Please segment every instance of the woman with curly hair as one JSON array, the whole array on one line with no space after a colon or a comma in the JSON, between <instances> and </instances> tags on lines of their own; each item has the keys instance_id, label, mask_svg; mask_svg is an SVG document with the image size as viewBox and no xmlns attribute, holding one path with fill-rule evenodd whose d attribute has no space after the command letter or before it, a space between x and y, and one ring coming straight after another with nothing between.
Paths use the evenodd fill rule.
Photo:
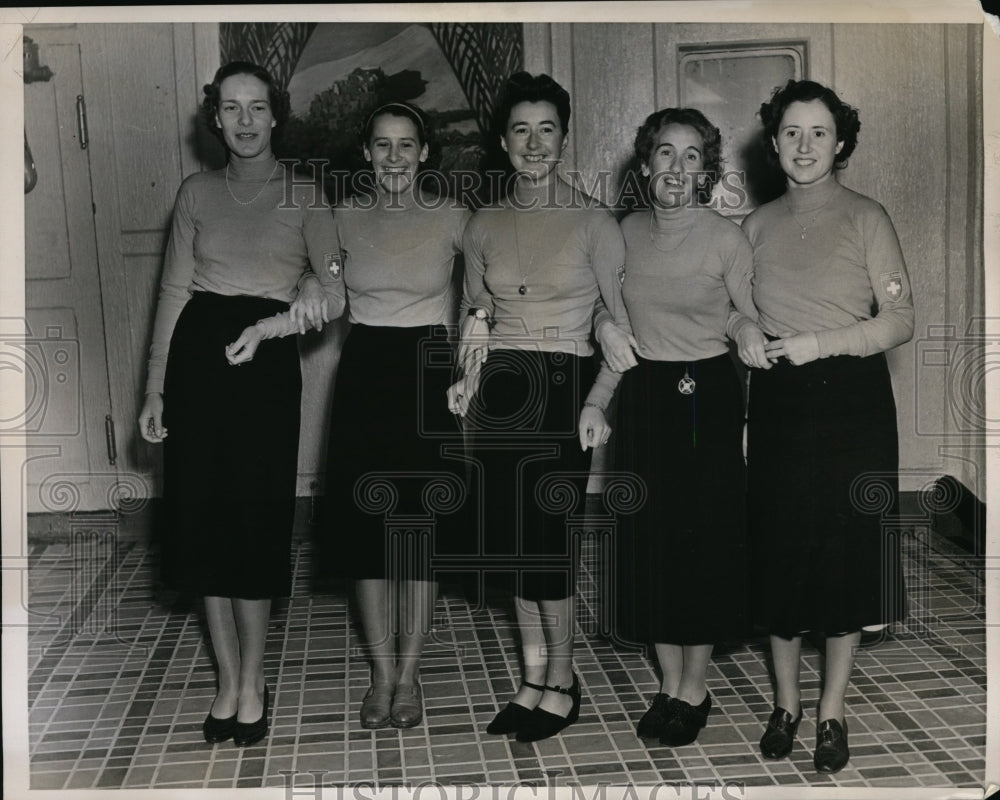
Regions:
<instances>
[{"instance_id":1,"label":"woman with curly hair","mask_svg":"<svg viewBox=\"0 0 1000 800\"><path fill-rule=\"evenodd\" d=\"M749 500L755 621L769 630L776 683L776 703L759 747L766 758L782 758L790 753L802 714L799 681L802 633L812 631L825 633L825 667L816 727L815 769L828 773L839 771L848 761L845 697L861 628L900 619L904 611L899 555L883 521L892 514L898 495L898 446L896 412L885 352L911 339L915 316L906 267L892 222L881 204L841 185L836 176L856 147L860 125L858 113L827 87L811 81L790 81L760 107L764 131L787 181L785 194L748 215L743 226L754 249L754 298L769 364L751 373L748 436ZM873 509L871 497L881 496L886 502Z\"/></svg>"},{"instance_id":2,"label":"woman with curly hair","mask_svg":"<svg viewBox=\"0 0 1000 800\"><path fill-rule=\"evenodd\" d=\"M288 100L263 68L247 62L232 62L220 68L205 90L203 116L228 149L226 168L188 176L178 191L163 269L147 372L146 399L138 421L142 437L152 443L164 442L164 499L168 532L162 543L162 573L167 586L204 598L211 644L219 671L218 691L202 729L210 744L232 739L241 747L261 740L267 733L269 696L263 669L264 648L272 599L291 594L291 542L297 467L301 382L298 351L292 334L340 315L344 306L343 282L328 269L338 244L332 214L318 186L290 180L292 172L272 155L271 138L287 116ZM298 300L297 283L310 286Z\"/></svg>"},{"instance_id":3,"label":"woman with curly hair","mask_svg":"<svg viewBox=\"0 0 1000 800\"><path fill-rule=\"evenodd\" d=\"M712 704L705 680L714 643L741 639L746 629L745 475L742 451L743 397L738 375L728 351L728 338L734 338L747 358L759 365L766 362L753 321L757 316L751 300L752 252L740 227L707 206L720 175L721 141L720 131L696 108L667 108L651 114L637 132L634 157L648 183L649 209L630 214L620 222L627 248L622 290L628 320L616 321L635 339L638 365L621 375L616 467L642 480L644 501L635 513L621 516L618 527L619 639L653 643L661 676L659 689L637 727L637 734L670 747L692 743L706 722ZM605 407L616 375L606 368L588 402Z\"/></svg>"}]
</instances>

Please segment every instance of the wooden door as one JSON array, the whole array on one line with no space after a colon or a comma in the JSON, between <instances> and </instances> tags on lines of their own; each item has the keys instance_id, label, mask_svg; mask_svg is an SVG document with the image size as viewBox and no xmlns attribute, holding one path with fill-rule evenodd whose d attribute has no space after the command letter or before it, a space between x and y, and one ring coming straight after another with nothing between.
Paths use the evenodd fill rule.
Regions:
<instances>
[{"instance_id":1,"label":"wooden door","mask_svg":"<svg viewBox=\"0 0 1000 800\"><path fill-rule=\"evenodd\" d=\"M112 416L89 157L86 136L80 123L85 106L80 45L71 29L31 32L40 47L43 62L54 71L51 80L24 85L25 130L37 169L37 184L25 198L25 290L27 341L24 353L27 400L25 426L28 434L27 505L28 512L93 510L115 508L117 479L112 440Z\"/></svg>"}]
</instances>

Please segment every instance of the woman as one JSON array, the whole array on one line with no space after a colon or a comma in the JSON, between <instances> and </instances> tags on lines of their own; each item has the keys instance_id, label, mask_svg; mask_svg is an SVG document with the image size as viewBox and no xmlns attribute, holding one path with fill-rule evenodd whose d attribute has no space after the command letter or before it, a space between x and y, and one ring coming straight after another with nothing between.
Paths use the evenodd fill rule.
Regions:
<instances>
[{"instance_id":1,"label":"woman","mask_svg":"<svg viewBox=\"0 0 1000 800\"><path fill-rule=\"evenodd\" d=\"M287 116L287 99L263 68L246 62L232 62L219 69L206 91L202 111L229 151L225 169L188 176L178 191L152 337L145 401L139 420L140 433L148 442L164 442L164 496L169 533L163 540L163 578L172 588L204 596L211 645L219 668L219 689L202 729L207 742L233 741L243 747L266 736L269 697L262 669L271 599L291 593L290 541L294 508L301 381L295 338L260 341L305 328L305 321L321 326L320 303L288 312L299 279L310 266L325 290L326 317L340 315L344 304L342 285L326 268L329 253L337 252L333 217L317 186L285 184L292 174L272 156L271 137ZM282 317L256 327L254 321L283 310Z\"/></svg>"},{"instance_id":2,"label":"woman","mask_svg":"<svg viewBox=\"0 0 1000 800\"><path fill-rule=\"evenodd\" d=\"M622 290L627 311L626 329L637 341L638 366L623 375L620 390L617 466L641 480L645 487L645 504L619 520L620 636L633 641L653 641L661 675L660 689L636 729L641 738L657 738L662 745L679 746L694 742L712 707L705 677L714 642L740 639L745 632L745 480L742 447L743 412L740 380L728 352L727 331L745 347L740 331L749 331L756 316L751 297L752 252L740 227L705 206L720 175L721 136L719 130L694 108L668 108L651 114L638 130L634 146L636 159L649 183L650 210L631 213L620 223L627 248ZM603 413L617 375L606 369L587 402Z\"/></svg>"},{"instance_id":3,"label":"woman","mask_svg":"<svg viewBox=\"0 0 1000 800\"><path fill-rule=\"evenodd\" d=\"M767 340L764 350L772 367L752 372L749 413L749 490L757 620L769 630L776 681L776 704L759 747L767 759L789 754L801 716L799 684L801 633L811 630L826 633L825 674L818 712L815 769L827 773L839 771L848 761L845 697L861 627L899 620L904 612L898 552L881 536L885 515L891 514L898 489L898 450L895 406L884 352L911 339L914 321L909 279L895 232L886 211L875 201L841 186L835 175L854 151L860 126L857 110L842 102L831 89L810 81L789 82L760 107L764 129L786 178L787 192L749 215L743 224L754 250L755 276L753 296Z\"/></svg>"},{"instance_id":4,"label":"woman","mask_svg":"<svg viewBox=\"0 0 1000 800\"><path fill-rule=\"evenodd\" d=\"M444 403L451 371L432 365L452 360L446 325L453 325L456 305L451 274L470 212L420 188L418 171L429 155L428 128L423 112L411 105L391 102L372 111L363 131L363 157L370 163L374 180L358 195L335 211L352 324L337 370L327 469L327 561L332 570L354 579L361 621L373 664L371 684L360 708L363 728L414 727L424 716L418 670L423 644L430 630L437 591L429 561L433 553L441 551L457 523L456 511L461 501L434 508L427 491L464 492L464 463L456 457L447 458L445 447L461 451L461 432ZM408 539L398 541L391 535L385 506L377 501L384 487L396 497L392 513L398 516L437 514L433 550ZM403 564L400 559L414 543L419 549Z\"/></svg>"},{"instance_id":5,"label":"woman","mask_svg":"<svg viewBox=\"0 0 1000 800\"><path fill-rule=\"evenodd\" d=\"M579 681L572 668L574 621L573 548L569 540L569 518L580 514L590 459L587 449L603 443L611 430L601 420L578 426L582 398L593 382L591 331L595 304L601 296L612 312L619 311L620 297L616 275L624 256L620 232L611 214L564 181L556 171L567 143L570 102L568 93L548 76L521 72L509 78L493 122L513 170L506 198L498 205L481 209L471 219L463 241L466 264L460 356L464 377L448 391L452 411L468 418L474 437L474 485L481 486L479 557L489 583L513 591L523 662L522 682L513 699L486 728L489 734L517 733L518 741L535 741L553 735L578 719L581 697Z\"/></svg>"}]
</instances>

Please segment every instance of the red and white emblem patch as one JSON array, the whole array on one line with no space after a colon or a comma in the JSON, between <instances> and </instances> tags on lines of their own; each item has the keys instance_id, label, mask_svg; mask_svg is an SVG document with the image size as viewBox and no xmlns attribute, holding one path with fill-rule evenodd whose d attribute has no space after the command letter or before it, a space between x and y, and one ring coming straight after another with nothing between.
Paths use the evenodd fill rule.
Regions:
<instances>
[{"instance_id":1,"label":"red and white emblem patch","mask_svg":"<svg viewBox=\"0 0 1000 800\"><path fill-rule=\"evenodd\" d=\"M885 273L880 276L883 290L890 300L896 300L901 297L903 288L903 280L902 273L898 271L894 271L889 273Z\"/></svg>"},{"instance_id":2,"label":"red and white emblem patch","mask_svg":"<svg viewBox=\"0 0 1000 800\"><path fill-rule=\"evenodd\" d=\"M328 273L334 278L339 278L341 274L343 265L340 253L326 253L324 257Z\"/></svg>"}]
</instances>

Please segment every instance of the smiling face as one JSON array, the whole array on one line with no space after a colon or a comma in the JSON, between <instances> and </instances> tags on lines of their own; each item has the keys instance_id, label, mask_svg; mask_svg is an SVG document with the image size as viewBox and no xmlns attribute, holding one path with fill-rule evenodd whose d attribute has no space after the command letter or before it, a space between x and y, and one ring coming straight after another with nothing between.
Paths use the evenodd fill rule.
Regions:
<instances>
[{"instance_id":1,"label":"smiling face","mask_svg":"<svg viewBox=\"0 0 1000 800\"><path fill-rule=\"evenodd\" d=\"M249 74L235 74L224 79L220 85L220 96L218 109L216 113L216 124L221 129L226 146L234 156L248 161L268 159L271 155L271 131L276 124L269 101L268 87L263 81Z\"/></svg>"},{"instance_id":2,"label":"smiling face","mask_svg":"<svg viewBox=\"0 0 1000 800\"><path fill-rule=\"evenodd\" d=\"M669 208L678 208L691 204L695 196L697 182L703 179L701 172L704 168L704 144L701 134L690 125L671 123L662 127L654 138L648 163L641 165L643 175L650 178L650 195L657 206Z\"/></svg>"},{"instance_id":3,"label":"smiling face","mask_svg":"<svg viewBox=\"0 0 1000 800\"><path fill-rule=\"evenodd\" d=\"M543 185L556 175L556 170L567 143L555 105L547 101L533 102L517 103L511 110L501 144L515 170L529 178L536 184Z\"/></svg>"},{"instance_id":4,"label":"smiling face","mask_svg":"<svg viewBox=\"0 0 1000 800\"><path fill-rule=\"evenodd\" d=\"M428 145L420 143L419 132L415 123L409 118L386 113L380 115L373 120L370 137L364 148L364 158L372 164L377 183L383 191L396 194L411 187L420 164L428 158Z\"/></svg>"},{"instance_id":5,"label":"smiling face","mask_svg":"<svg viewBox=\"0 0 1000 800\"><path fill-rule=\"evenodd\" d=\"M778 156L780 165L788 179L789 186L807 186L822 182L832 174L836 155L843 149L844 141L837 141L836 121L823 101L817 99L806 102L797 101L790 104L785 111L779 126L777 135L772 141Z\"/></svg>"}]
</instances>

